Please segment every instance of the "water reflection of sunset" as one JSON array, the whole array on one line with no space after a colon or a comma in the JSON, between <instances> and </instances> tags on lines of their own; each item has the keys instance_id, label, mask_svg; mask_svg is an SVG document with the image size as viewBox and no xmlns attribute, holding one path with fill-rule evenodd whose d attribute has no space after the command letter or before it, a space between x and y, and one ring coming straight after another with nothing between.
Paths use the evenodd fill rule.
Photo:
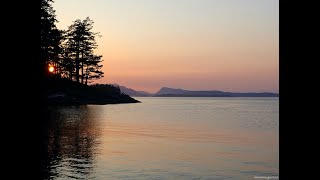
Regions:
<instances>
[{"instance_id":1,"label":"water reflection of sunset","mask_svg":"<svg viewBox=\"0 0 320 180\"><path fill-rule=\"evenodd\" d=\"M200 99L196 104L192 98L167 100L142 98L143 103L137 104L105 105L106 106L90 105L86 106L58 108L52 114L52 120L48 128L47 177L99 178L101 177L121 179L125 176L139 179L143 176L150 177L174 178L176 173L179 177L185 176L190 178L201 177L238 177L249 178L253 172L260 174L264 172L278 174L278 148L277 101L270 100L266 102L247 100L232 100L218 99L214 100ZM207 109L200 104L206 104ZM176 106L180 103L184 106Z\"/></svg>"},{"instance_id":2,"label":"water reflection of sunset","mask_svg":"<svg viewBox=\"0 0 320 180\"><path fill-rule=\"evenodd\" d=\"M47 141L48 143L47 152L49 169L48 170L48 176L54 175L57 177L76 177L79 173L86 177L92 173L94 160L97 153L98 153L97 149L99 133L99 128L96 121L95 122L94 117L89 108L81 107L67 108L51 109L51 118L48 127L48 137Z\"/></svg>"}]
</instances>

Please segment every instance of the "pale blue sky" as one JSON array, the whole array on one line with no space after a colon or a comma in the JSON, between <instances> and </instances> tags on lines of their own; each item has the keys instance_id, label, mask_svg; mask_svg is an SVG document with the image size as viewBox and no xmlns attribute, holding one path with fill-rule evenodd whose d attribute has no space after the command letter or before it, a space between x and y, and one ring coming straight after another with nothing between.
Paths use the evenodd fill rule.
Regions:
<instances>
[{"instance_id":1,"label":"pale blue sky","mask_svg":"<svg viewBox=\"0 0 320 180\"><path fill-rule=\"evenodd\" d=\"M117 83L134 89L154 92L163 86L190 89L237 91L269 91L278 92L279 84L279 0L273 0L55 0L53 6L56 12L59 28L66 29L75 19L83 19L88 16L95 22L94 30L100 32L103 37L98 39L99 47L96 53L103 54L105 78L98 81L102 83Z\"/></svg>"}]
</instances>

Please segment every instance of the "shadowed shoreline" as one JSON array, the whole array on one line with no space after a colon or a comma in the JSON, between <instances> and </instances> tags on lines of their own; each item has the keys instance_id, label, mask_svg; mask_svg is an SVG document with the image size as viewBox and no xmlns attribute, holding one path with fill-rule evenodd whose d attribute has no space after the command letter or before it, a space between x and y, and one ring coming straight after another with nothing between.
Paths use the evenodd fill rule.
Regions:
<instances>
[{"instance_id":1,"label":"shadowed shoreline","mask_svg":"<svg viewBox=\"0 0 320 180\"><path fill-rule=\"evenodd\" d=\"M46 80L47 88L47 99L48 105L84 105L93 104L100 105L109 104L132 103L139 103L139 101L133 98L128 95L121 92L119 88L111 85L105 84L86 85L77 82L62 78L53 76L49 76Z\"/></svg>"}]
</instances>

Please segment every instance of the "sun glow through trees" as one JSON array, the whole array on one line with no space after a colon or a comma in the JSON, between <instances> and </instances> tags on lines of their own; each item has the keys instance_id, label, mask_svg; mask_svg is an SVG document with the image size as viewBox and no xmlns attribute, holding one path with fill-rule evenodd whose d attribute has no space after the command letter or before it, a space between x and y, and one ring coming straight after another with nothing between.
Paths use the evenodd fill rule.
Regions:
<instances>
[{"instance_id":1,"label":"sun glow through trees","mask_svg":"<svg viewBox=\"0 0 320 180\"><path fill-rule=\"evenodd\" d=\"M49 72L53 73L54 71L54 67L53 66L49 66L48 71L49 69Z\"/></svg>"}]
</instances>

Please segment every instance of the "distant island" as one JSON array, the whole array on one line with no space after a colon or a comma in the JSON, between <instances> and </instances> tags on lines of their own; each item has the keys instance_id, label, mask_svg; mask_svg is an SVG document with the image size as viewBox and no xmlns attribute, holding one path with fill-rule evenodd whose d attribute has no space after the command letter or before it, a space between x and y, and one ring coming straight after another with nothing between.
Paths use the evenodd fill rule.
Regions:
<instances>
[{"instance_id":1,"label":"distant island","mask_svg":"<svg viewBox=\"0 0 320 180\"><path fill-rule=\"evenodd\" d=\"M113 86L118 87L120 88L121 92L130 96L141 97L150 97L154 95L154 94L144 91L137 91L133 89L123 86L116 84L112 84Z\"/></svg>"},{"instance_id":2,"label":"distant island","mask_svg":"<svg viewBox=\"0 0 320 180\"><path fill-rule=\"evenodd\" d=\"M279 94L275 93L267 92L247 92L243 93L237 92L227 92L215 90L199 90L195 91L180 89L166 87L162 87L159 91L153 94L148 92L142 91L136 91L136 90L115 84L114 85L114 86L118 86L123 93L134 97L279 97Z\"/></svg>"}]
</instances>

